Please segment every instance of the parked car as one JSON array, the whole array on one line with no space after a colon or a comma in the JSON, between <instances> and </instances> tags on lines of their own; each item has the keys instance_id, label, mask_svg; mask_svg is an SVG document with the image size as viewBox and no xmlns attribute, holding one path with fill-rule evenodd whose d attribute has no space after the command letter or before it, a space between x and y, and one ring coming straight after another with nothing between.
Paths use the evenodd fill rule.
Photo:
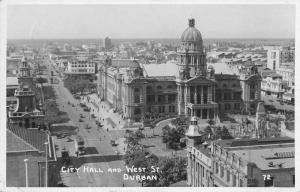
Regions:
<instances>
[{"instance_id":1,"label":"parked car","mask_svg":"<svg viewBox=\"0 0 300 192\"><path fill-rule=\"evenodd\" d=\"M111 145L113 146L117 146L117 142L116 144L115 140L111 140Z\"/></svg>"},{"instance_id":2,"label":"parked car","mask_svg":"<svg viewBox=\"0 0 300 192\"><path fill-rule=\"evenodd\" d=\"M95 114L92 114L91 116L92 118L96 118Z\"/></svg>"},{"instance_id":3,"label":"parked car","mask_svg":"<svg viewBox=\"0 0 300 192\"><path fill-rule=\"evenodd\" d=\"M79 121L80 122L84 122L84 120L80 118Z\"/></svg>"},{"instance_id":4,"label":"parked car","mask_svg":"<svg viewBox=\"0 0 300 192\"><path fill-rule=\"evenodd\" d=\"M85 116L82 114L80 114L80 118L84 118Z\"/></svg>"},{"instance_id":5,"label":"parked car","mask_svg":"<svg viewBox=\"0 0 300 192\"><path fill-rule=\"evenodd\" d=\"M78 155L84 155L85 153L85 151L83 150L79 150L78 153Z\"/></svg>"},{"instance_id":6,"label":"parked car","mask_svg":"<svg viewBox=\"0 0 300 192\"><path fill-rule=\"evenodd\" d=\"M86 107L83 109L83 110L87 112L90 112L90 109Z\"/></svg>"}]
</instances>

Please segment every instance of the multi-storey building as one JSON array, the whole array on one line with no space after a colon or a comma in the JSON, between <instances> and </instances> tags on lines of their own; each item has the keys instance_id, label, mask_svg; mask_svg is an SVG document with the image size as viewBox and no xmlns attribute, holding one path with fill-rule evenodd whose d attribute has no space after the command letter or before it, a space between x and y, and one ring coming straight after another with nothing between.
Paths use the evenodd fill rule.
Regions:
<instances>
[{"instance_id":1,"label":"multi-storey building","mask_svg":"<svg viewBox=\"0 0 300 192\"><path fill-rule=\"evenodd\" d=\"M175 114L190 116L194 115L202 119L212 119L217 118L218 113L237 111L251 112L255 113L256 106L260 99L260 86L261 78L254 66L243 69L237 73L229 72L230 70L222 71L226 66L220 67L216 65L207 66L206 59L206 54L203 45L201 33L195 27L195 20L190 18L188 27L183 33L181 37L181 44L177 51L178 56L178 60L174 62L169 62L162 64L139 64L137 60L119 59L113 59L107 58L99 68L98 92L100 97L112 104L115 110L122 112L124 118L139 120L143 117L146 117L148 112L155 116L161 116Z\"/></svg>"},{"instance_id":2,"label":"multi-storey building","mask_svg":"<svg viewBox=\"0 0 300 192\"><path fill-rule=\"evenodd\" d=\"M15 90L14 97L17 98L17 103L16 108L10 108L8 113L9 123L17 125L20 127L31 128L35 128L40 127L44 125L44 112L38 109L38 106L36 106L35 95L35 85L33 76L30 73L30 69L27 60L24 58L21 63L19 70L18 77L18 81L19 87Z\"/></svg>"},{"instance_id":3,"label":"multi-storey building","mask_svg":"<svg viewBox=\"0 0 300 192\"><path fill-rule=\"evenodd\" d=\"M287 63L295 63L295 49L291 47L275 47L273 48L268 50L267 57L267 66L269 69L276 70L280 67L280 65Z\"/></svg>"},{"instance_id":4,"label":"multi-storey building","mask_svg":"<svg viewBox=\"0 0 300 192\"><path fill-rule=\"evenodd\" d=\"M278 74L274 73L270 73L270 74L264 76L262 80L261 85L262 95L266 95L275 97L276 98L282 98L283 94L285 90L284 89L284 83L282 80L282 76Z\"/></svg>"},{"instance_id":5,"label":"multi-storey building","mask_svg":"<svg viewBox=\"0 0 300 192\"><path fill-rule=\"evenodd\" d=\"M207 137L204 131L204 127L198 126L197 123L196 117L192 117L191 124L186 134L187 138L188 164L187 171L188 176L187 185L195 187L291 187L295 186L295 155L294 140L289 138L248 139L241 139L206 141Z\"/></svg>"},{"instance_id":6,"label":"multi-storey building","mask_svg":"<svg viewBox=\"0 0 300 192\"><path fill-rule=\"evenodd\" d=\"M106 51L110 51L112 48L112 43L110 38L108 37L107 37L104 39L103 46L104 47Z\"/></svg>"},{"instance_id":7,"label":"multi-storey building","mask_svg":"<svg viewBox=\"0 0 300 192\"><path fill-rule=\"evenodd\" d=\"M65 73L65 74L70 75L84 75L95 74L95 64L92 60L81 58L77 58L79 59L74 59L70 61L68 61L67 67Z\"/></svg>"}]
</instances>

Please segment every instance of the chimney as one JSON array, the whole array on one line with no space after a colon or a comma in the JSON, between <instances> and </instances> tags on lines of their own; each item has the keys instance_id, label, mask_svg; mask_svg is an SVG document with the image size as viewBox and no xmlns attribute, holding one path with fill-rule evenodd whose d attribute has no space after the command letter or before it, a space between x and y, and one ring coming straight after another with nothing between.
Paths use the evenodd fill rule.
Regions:
<instances>
[{"instance_id":1,"label":"chimney","mask_svg":"<svg viewBox=\"0 0 300 192\"><path fill-rule=\"evenodd\" d=\"M196 19L192 18L188 20L189 22L189 27L194 27L195 25L195 20Z\"/></svg>"}]
</instances>

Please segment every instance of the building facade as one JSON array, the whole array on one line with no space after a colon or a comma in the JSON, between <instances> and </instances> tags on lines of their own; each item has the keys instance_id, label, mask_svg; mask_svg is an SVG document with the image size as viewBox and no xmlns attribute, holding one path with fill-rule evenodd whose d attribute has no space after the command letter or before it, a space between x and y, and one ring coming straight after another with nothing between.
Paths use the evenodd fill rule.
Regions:
<instances>
[{"instance_id":1,"label":"building facade","mask_svg":"<svg viewBox=\"0 0 300 192\"><path fill-rule=\"evenodd\" d=\"M95 63L93 61L86 59L80 59L79 57L79 59L68 61L67 67L65 73L70 74L95 74Z\"/></svg>"},{"instance_id":2,"label":"building facade","mask_svg":"<svg viewBox=\"0 0 300 192\"><path fill-rule=\"evenodd\" d=\"M186 134L187 140L188 162L187 172L188 176L187 185L194 187L291 187L295 186L295 157L294 140L289 138L252 139L224 140L211 141L207 142L202 128L196 125L191 120L191 124L187 133Z\"/></svg>"},{"instance_id":3,"label":"building facade","mask_svg":"<svg viewBox=\"0 0 300 192\"><path fill-rule=\"evenodd\" d=\"M125 59L112 59L108 57L99 67L98 93L101 99L109 102L115 110L120 112L124 118L132 119L138 121L142 118L152 118L170 115L177 115L196 116L202 119L216 119L219 113L240 112L242 111L255 113L256 106L260 99L260 88L261 78L254 66L252 68L244 69L235 74L230 72L224 73L223 69L217 66L207 66L206 57L201 34L195 27L195 19L190 19L188 23L188 27L183 33L181 37L181 44L177 51L178 58L176 62L172 61L162 64L140 64L137 60Z\"/></svg>"},{"instance_id":4,"label":"building facade","mask_svg":"<svg viewBox=\"0 0 300 192\"><path fill-rule=\"evenodd\" d=\"M276 47L268 49L267 56L267 67L272 70L277 70L280 66L281 65L288 63L295 63L295 48L289 47Z\"/></svg>"}]
</instances>

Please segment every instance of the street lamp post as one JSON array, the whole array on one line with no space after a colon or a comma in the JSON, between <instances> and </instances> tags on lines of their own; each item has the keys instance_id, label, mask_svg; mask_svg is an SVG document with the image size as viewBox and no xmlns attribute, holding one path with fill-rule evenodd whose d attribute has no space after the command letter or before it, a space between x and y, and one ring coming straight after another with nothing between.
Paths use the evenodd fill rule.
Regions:
<instances>
[{"instance_id":1,"label":"street lamp post","mask_svg":"<svg viewBox=\"0 0 300 192\"><path fill-rule=\"evenodd\" d=\"M24 159L25 165L25 177L26 183L26 187L29 187L28 178L28 159Z\"/></svg>"},{"instance_id":2,"label":"street lamp post","mask_svg":"<svg viewBox=\"0 0 300 192\"><path fill-rule=\"evenodd\" d=\"M48 142L43 143L45 144L46 152L46 165L45 174L46 172L45 177L45 187L48 187Z\"/></svg>"}]
</instances>

